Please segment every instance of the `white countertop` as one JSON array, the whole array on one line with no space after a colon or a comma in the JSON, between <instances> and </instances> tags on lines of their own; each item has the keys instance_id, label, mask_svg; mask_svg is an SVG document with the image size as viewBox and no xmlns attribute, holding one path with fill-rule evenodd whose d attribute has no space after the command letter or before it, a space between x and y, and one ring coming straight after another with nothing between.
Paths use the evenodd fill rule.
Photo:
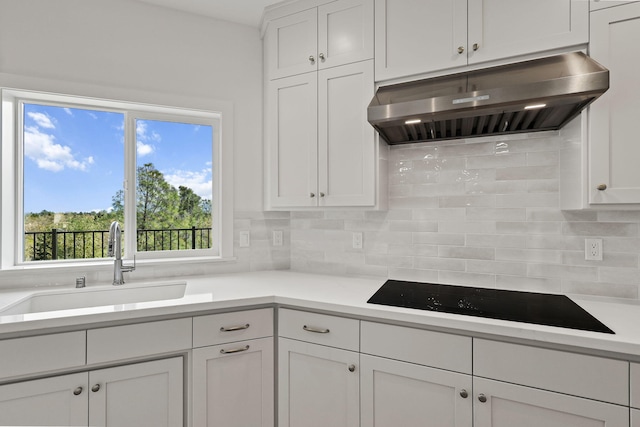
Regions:
<instances>
[{"instance_id":1,"label":"white countertop","mask_svg":"<svg viewBox=\"0 0 640 427\"><path fill-rule=\"evenodd\" d=\"M25 314L0 316L0 339L67 329L81 329L86 326L126 321L138 321L149 318L172 317L207 311L225 310L271 304L277 304L334 313L340 315L396 323L403 323L468 335L529 342L547 346L576 347L588 353L616 355L640 361L640 303L636 301L616 301L597 298L570 296L574 301L614 331L615 335L524 323L370 304L366 302L386 280L380 279L328 276L284 271L263 271L247 273L209 276L196 276L164 281L168 283L187 282L184 298L176 299ZM24 299L36 292L67 291L72 288L32 288L0 292L0 310ZM72 292L92 291L99 288L113 289L112 285L90 286ZM145 285L133 281L123 287Z\"/></svg>"}]
</instances>

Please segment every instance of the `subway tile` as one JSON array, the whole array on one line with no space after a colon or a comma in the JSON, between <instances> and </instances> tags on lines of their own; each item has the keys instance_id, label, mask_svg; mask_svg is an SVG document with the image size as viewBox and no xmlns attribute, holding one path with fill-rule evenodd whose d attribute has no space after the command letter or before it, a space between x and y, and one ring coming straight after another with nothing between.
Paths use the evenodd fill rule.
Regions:
<instances>
[{"instance_id":1,"label":"subway tile","mask_svg":"<svg viewBox=\"0 0 640 427\"><path fill-rule=\"evenodd\" d=\"M601 261L585 260L585 253L584 248L580 251L566 251L562 253L562 262L567 265L582 266L607 267L638 268L638 254L633 254L619 253L604 251L604 244L603 247L603 260Z\"/></svg>"},{"instance_id":2,"label":"subway tile","mask_svg":"<svg viewBox=\"0 0 640 427\"><path fill-rule=\"evenodd\" d=\"M396 256L386 255L368 254L365 258L366 264L370 265L374 265L390 267L403 268L413 268L414 264L413 257L407 256Z\"/></svg>"},{"instance_id":3,"label":"subway tile","mask_svg":"<svg viewBox=\"0 0 640 427\"><path fill-rule=\"evenodd\" d=\"M495 260L514 261L521 261L531 263L554 263L559 264L561 261L561 252L557 251L540 249L530 249L508 248L496 248Z\"/></svg>"},{"instance_id":4,"label":"subway tile","mask_svg":"<svg viewBox=\"0 0 640 427\"><path fill-rule=\"evenodd\" d=\"M439 224L439 232L446 233L472 233L477 234L496 233L496 222L492 221L441 221Z\"/></svg>"},{"instance_id":5,"label":"subway tile","mask_svg":"<svg viewBox=\"0 0 640 427\"><path fill-rule=\"evenodd\" d=\"M490 261L492 260L466 260L466 271L470 272L492 274L496 274L516 276L526 276L527 270L527 264L522 262Z\"/></svg>"},{"instance_id":6,"label":"subway tile","mask_svg":"<svg viewBox=\"0 0 640 427\"><path fill-rule=\"evenodd\" d=\"M413 209L413 217L409 219L412 219L418 221L424 220L441 221L465 220L466 216L466 208L433 208L431 209Z\"/></svg>"},{"instance_id":7,"label":"subway tile","mask_svg":"<svg viewBox=\"0 0 640 427\"><path fill-rule=\"evenodd\" d=\"M440 197L439 206L444 208L467 207L495 207L495 195L463 195L457 196L444 196Z\"/></svg>"},{"instance_id":8,"label":"subway tile","mask_svg":"<svg viewBox=\"0 0 640 427\"><path fill-rule=\"evenodd\" d=\"M470 247L481 247L504 248L526 248L526 235L510 235L488 234L468 234L466 237L466 245Z\"/></svg>"},{"instance_id":9,"label":"subway tile","mask_svg":"<svg viewBox=\"0 0 640 427\"><path fill-rule=\"evenodd\" d=\"M389 230L392 232L398 231L403 232L438 232L438 222L432 221L389 221Z\"/></svg>"},{"instance_id":10,"label":"subway tile","mask_svg":"<svg viewBox=\"0 0 640 427\"><path fill-rule=\"evenodd\" d=\"M562 235L569 235L596 236L611 236L634 237L638 237L638 223L632 223L600 222L567 222L562 224Z\"/></svg>"},{"instance_id":11,"label":"subway tile","mask_svg":"<svg viewBox=\"0 0 640 427\"><path fill-rule=\"evenodd\" d=\"M444 258L476 259L487 260L491 260L495 259L495 249L491 248L477 247L479 248L469 247L445 246L441 246L439 249L439 257Z\"/></svg>"},{"instance_id":12,"label":"subway tile","mask_svg":"<svg viewBox=\"0 0 640 427\"><path fill-rule=\"evenodd\" d=\"M506 154L502 154L486 156L471 156L467 157L466 168L471 169L477 169L513 167L525 166L527 163L527 157L525 153L508 153Z\"/></svg>"},{"instance_id":13,"label":"subway tile","mask_svg":"<svg viewBox=\"0 0 640 427\"><path fill-rule=\"evenodd\" d=\"M473 207L469 207L467 210L467 219L471 221L524 221L526 217L526 209L522 208L509 208L503 207L495 208Z\"/></svg>"},{"instance_id":14,"label":"subway tile","mask_svg":"<svg viewBox=\"0 0 640 427\"><path fill-rule=\"evenodd\" d=\"M509 167L496 169L496 180L516 180L539 179L554 179L558 177L558 166L525 166L523 167Z\"/></svg>"},{"instance_id":15,"label":"subway tile","mask_svg":"<svg viewBox=\"0 0 640 427\"><path fill-rule=\"evenodd\" d=\"M528 181L483 181L481 182L469 182L465 183L465 190L467 194L506 194L523 193L527 191Z\"/></svg>"},{"instance_id":16,"label":"subway tile","mask_svg":"<svg viewBox=\"0 0 640 427\"><path fill-rule=\"evenodd\" d=\"M461 246L465 244L465 234L448 234L439 232L437 233L413 233L413 244L449 245Z\"/></svg>"},{"instance_id":17,"label":"subway tile","mask_svg":"<svg viewBox=\"0 0 640 427\"><path fill-rule=\"evenodd\" d=\"M559 207L559 193L529 193L525 194L496 195L496 207L524 207L528 208L535 207Z\"/></svg>"},{"instance_id":18,"label":"subway tile","mask_svg":"<svg viewBox=\"0 0 640 427\"><path fill-rule=\"evenodd\" d=\"M464 271L466 266L465 261L461 259L452 259L429 257L416 257L414 261L415 268L419 269L428 270L443 270Z\"/></svg>"},{"instance_id":19,"label":"subway tile","mask_svg":"<svg viewBox=\"0 0 640 427\"><path fill-rule=\"evenodd\" d=\"M542 264L533 263L528 265L527 271L527 275L531 277L551 277L564 278L574 280L598 280L598 267L577 266L573 265Z\"/></svg>"}]
</instances>

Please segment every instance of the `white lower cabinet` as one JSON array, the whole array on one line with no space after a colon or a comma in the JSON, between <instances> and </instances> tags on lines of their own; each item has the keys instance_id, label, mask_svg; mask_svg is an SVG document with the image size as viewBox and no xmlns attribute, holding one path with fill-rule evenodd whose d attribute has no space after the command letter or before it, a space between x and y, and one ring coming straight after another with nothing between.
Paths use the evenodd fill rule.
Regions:
<instances>
[{"instance_id":1,"label":"white lower cabinet","mask_svg":"<svg viewBox=\"0 0 640 427\"><path fill-rule=\"evenodd\" d=\"M273 380L274 363L273 350L273 337L193 349L193 427L215 427L219 426L232 427L268 427L274 425Z\"/></svg>"},{"instance_id":2,"label":"white lower cabinet","mask_svg":"<svg viewBox=\"0 0 640 427\"><path fill-rule=\"evenodd\" d=\"M86 373L73 374L0 386L0 425L5 426L86 426L88 422L88 378Z\"/></svg>"},{"instance_id":3,"label":"white lower cabinet","mask_svg":"<svg viewBox=\"0 0 640 427\"><path fill-rule=\"evenodd\" d=\"M470 375L462 374L394 360L365 355L361 355L361 427L368 427L452 427L470 427L472 419L472 380Z\"/></svg>"},{"instance_id":4,"label":"white lower cabinet","mask_svg":"<svg viewBox=\"0 0 640 427\"><path fill-rule=\"evenodd\" d=\"M174 358L134 364L0 386L0 426L66 426L119 427L123 426L150 427L176 427L183 426L183 357Z\"/></svg>"},{"instance_id":5,"label":"white lower cabinet","mask_svg":"<svg viewBox=\"0 0 640 427\"><path fill-rule=\"evenodd\" d=\"M359 356L357 352L283 338L279 338L279 355L278 410L280 427L359 427Z\"/></svg>"},{"instance_id":6,"label":"white lower cabinet","mask_svg":"<svg viewBox=\"0 0 640 427\"><path fill-rule=\"evenodd\" d=\"M503 427L526 426L563 427L625 427L629 425L629 407L621 406L543 390L480 378L474 378L474 427Z\"/></svg>"},{"instance_id":7,"label":"white lower cabinet","mask_svg":"<svg viewBox=\"0 0 640 427\"><path fill-rule=\"evenodd\" d=\"M89 372L89 426L94 427L104 426L109 427L134 426L139 427L173 427L183 426L183 357L174 358L108 368Z\"/></svg>"}]
</instances>

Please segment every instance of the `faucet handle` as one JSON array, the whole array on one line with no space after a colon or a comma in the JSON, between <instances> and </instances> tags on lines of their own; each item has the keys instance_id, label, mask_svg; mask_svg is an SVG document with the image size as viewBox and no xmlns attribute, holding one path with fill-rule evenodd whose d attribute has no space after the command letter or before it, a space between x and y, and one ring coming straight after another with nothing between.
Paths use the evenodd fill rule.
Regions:
<instances>
[{"instance_id":1,"label":"faucet handle","mask_svg":"<svg viewBox=\"0 0 640 427\"><path fill-rule=\"evenodd\" d=\"M122 272L131 272L135 270L136 268L136 258L134 253L133 260L133 265L129 265L127 266L123 265L121 269Z\"/></svg>"}]
</instances>

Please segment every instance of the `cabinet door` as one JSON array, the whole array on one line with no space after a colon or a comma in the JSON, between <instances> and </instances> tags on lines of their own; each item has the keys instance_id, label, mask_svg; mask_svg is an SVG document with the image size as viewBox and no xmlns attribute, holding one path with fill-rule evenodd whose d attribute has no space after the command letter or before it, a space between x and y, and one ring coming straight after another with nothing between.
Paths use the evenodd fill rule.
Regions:
<instances>
[{"instance_id":1,"label":"cabinet door","mask_svg":"<svg viewBox=\"0 0 640 427\"><path fill-rule=\"evenodd\" d=\"M269 202L272 207L300 207L317 205L317 143L318 139L317 120L317 73L310 73L269 82L268 97L267 124L268 150Z\"/></svg>"},{"instance_id":2,"label":"cabinet door","mask_svg":"<svg viewBox=\"0 0 640 427\"><path fill-rule=\"evenodd\" d=\"M266 37L266 49L265 56L268 62L267 69L269 80L313 71L317 70L317 9L313 8L305 11L283 17L269 22Z\"/></svg>"},{"instance_id":3,"label":"cabinet door","mask_svg":"<svg viewBox=\"0 0 640 427\"><path fill-rule=\"evenodd\" d=\"M466 47L467 41L467 0L375 0L375 80L379 81L460 66L467 65Z\"/></svg>"},{"instance_id":4,"label":"cabinet door","mask_svg":"<svg viewBox=\"0 0 640 427\"><path fill-rule=\"evenodd\" d=\"M475 63L582 44L589 42L589 4L585 0L468 0L469 21L468 40L469 63Z\"/></svg>"},{"instance_id":5,"label":"cabinet door","mask_svg":"<svg viewBox=\"0 0 640 427\"><path fill-rule=\"evenodd\" d=\"M372 60L320 71L318 78L318 142L319 202L320 206L366 206L375 204L375 147L374 130L367 121L366 113L368 104L373 96L373 65Z\"/></svg>"},{"instance_id":6,"label":"cabinet door","mask_svg":"<svg viewBox=\"0 0 640 427\"><path fill-rule=\"evenodd\" d=\"M340 0L318 7L318 68L322 69L369 59L373 59L373 0Z\"/></svg>"},{"instance_id":7,"label":"cabinet door","mask_svg":"<svg viewBox=\"0 0 640 427\"><path fill-rule=\"evenodd\" d=\"M239 342L231 344L201 348L193 350L193 414L195 427L216 427L220 426L231 427L264 427L273 426L274 421L273 376L273 337Z\"/></svg>"},{"instance_id":8,"label":"cabinet door","mask_svg":"<svg viewBox=\"0 0 640 427\"><path fill-rule=\"evenodd\" d=\"M503 427L526 426L563 427L625 427L629 425L629 408L625 406L620 406L582 398L485 379L475 377L474 382L474 427Z\"/></svg>"},{"instance_id":9,"label":"cabinet door","mask_svg":"<svg viewBox=\"0 0 640 427\"><path fill-rule=\"evenodd\" d=\"M637 76L637 71L640 67L640 45L637 41L640 37L640 3L633 3L601 10L591 13L591 34L590 53L592 57L610 70L610 89L589 107L589 203L594 204L621 204L640 203L640 169L637 161L640 157L640 145L638 141L637 119L640 115L640 80ZM607 187L604 191L597 188L603 185Z\"/></svg>"},{"instance_id":10,"label":"cabinet door","mask_svg":"<svg viewBox=\"0 0 640 427\"><path fill-rule=\"evenodd\" d=\"M91 390L89 394L89 422L90 426L117 427L125 426L148 427L176 427L183 426L183 357L177 357L169 359L128 365L89 372L89 386Z\"/></svg>"},{"instance_id":11,"label":"cabinet door","mask_svg":"<svg viewBox=\"0 0 640 427\"><path fill-rule=\"evenodd\" d=\"M278 410L280 427L359 427L359 353L281 338L279 338L279 389Z\"/></svg>"},{"instance_id":12,"label":"cabinet door","mask_svg":"<svg viewBox=\"0 0 640 427\"><path fill-rule=\"evenodd\" d=\"M86 426L88 422L88 403L87 374L83 373L73 374L0 386L0 425L7 426Z\"/></svg>"},{"instance_id":13,"label":"cabinet door","mask_svg":"<svg viewBox=\"0 0 640 427\"><path fill-rule=\"evenodd\" d=\"M362 404L361 427L395 427L399 425L398 418L401 413L403 427L469 427L472 423L472 383L471 376L383 358L361 355L361 386Z\"/></svg>"}]
</instances>

